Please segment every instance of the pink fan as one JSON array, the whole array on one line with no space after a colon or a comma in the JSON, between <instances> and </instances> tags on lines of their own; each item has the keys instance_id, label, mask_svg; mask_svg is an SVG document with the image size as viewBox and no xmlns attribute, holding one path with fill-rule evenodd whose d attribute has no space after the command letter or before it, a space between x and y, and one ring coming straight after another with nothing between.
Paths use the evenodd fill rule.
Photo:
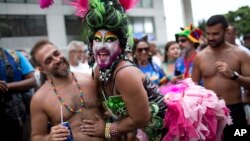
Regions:
<instances>
[{"instance_id":1,"label":"pink fan","mask_svg":"<svg viewBox=\"0 0 250 141\"><path fill-rule=\"evenodd\" d=\"M47 8L53 4L55 2L52 0L39 0L39 2L40 8L45 9L43 8Z\"/></svg>"},{"instance_id":2,"label":"pink fan","mask_svg":"<svg viewBox=\"0 0 250 141\"><path fill-rule=\"evenodd\" d=\"M126 11L129 9L133 8L140 0L119 0L120 3L125 10Z\"/></svg>"}]
</instances>

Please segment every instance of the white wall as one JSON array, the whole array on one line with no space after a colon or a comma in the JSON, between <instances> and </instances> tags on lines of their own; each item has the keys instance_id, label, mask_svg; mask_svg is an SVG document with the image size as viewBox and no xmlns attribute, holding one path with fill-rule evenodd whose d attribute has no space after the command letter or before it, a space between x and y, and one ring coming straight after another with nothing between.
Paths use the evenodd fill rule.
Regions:
<instances>
[{"instance_id":1,"label":"white wall","mask_svg":"<svg viewBox=\"0 0 250 141\"><path fill-rule=\"evenodd\" d=\"M167 37L168 41L173 40L175 40L175 34L179 32L180 32L180 27L184 27L189 24L193 22L191 5L190 0L163 0L164 2L164 7L166 19L165 18L166 25L166 29Z\"/></svg>"}]
</instances>

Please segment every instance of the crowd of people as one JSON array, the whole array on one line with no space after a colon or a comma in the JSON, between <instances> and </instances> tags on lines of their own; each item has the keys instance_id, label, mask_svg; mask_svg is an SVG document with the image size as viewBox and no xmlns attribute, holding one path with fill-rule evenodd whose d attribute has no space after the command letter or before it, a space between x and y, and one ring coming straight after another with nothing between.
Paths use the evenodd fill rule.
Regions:
<instances>
[{"instance_id":1,"label":"crowd of people","mask_svg":"<svg viewBox=\"0 0 250 141\"><path fill-rule=\"evenodd\" d=\"M207 20L205 32L190 24L183 28L174 35L177 40L166 42L163 55L155 43L148 40L147 35L139 39L133 38L126 11L137 4L132 1L114 1L105 3L98 0L91 0L86 11L76 8L76 12L83 20L88 28L88 44L74 40L68 44L68 57L66 57L54 43L46 39L41 39L32 46L30 54L24 50L10 50L0 47L0 123L1 140L6 141L100 141L108 140L121 141L156 141L187 140L228 140L232 135L228 132L235 128L244 128L250 124L250 73L248 69L250 65L250 36L246 33L242 43L237 43L237 30L234 25L230 24L223 15L213 15ZM80 1L68 2L73 6L78 5ZM48 7L53 3L42 3L43 8ZM70 126L65 126L66 122Z\"/></svg>"}]
</instances>

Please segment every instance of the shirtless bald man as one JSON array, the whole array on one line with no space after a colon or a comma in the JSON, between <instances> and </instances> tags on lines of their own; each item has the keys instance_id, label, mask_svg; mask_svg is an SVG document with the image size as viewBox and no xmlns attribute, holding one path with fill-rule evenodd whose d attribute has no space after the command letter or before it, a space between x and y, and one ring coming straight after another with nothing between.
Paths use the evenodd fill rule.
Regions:
<instances>
[{"instance_id":1,"label":"shirtless bald man","mask_svg":"<svg viewBox=\"0 0 250 141\"><path fill-rule=\"evenodd\" d=\"M192 78L194 82L200 82L201 79L205 88L213 90L217 95L220 99L224 99L228 108L229 108L231 112L230 114L233 120L233 126L243 127L247 124L245 114L243 107L241 95L241 85L246 89L250 90L250 70L249 72L250 64L250 56L238 47L228 43L225 40L225 34L228 29L228 25L227 21L225 17L221 15L214 15L208 19L207 24L206 31L208 43L208 46L199 53L197 55L194 61L194 66L192 74Z\"/></svg>"},{"instance_id":2,"label":"shirtless bald man","mask_svg":"<svg viewBox=\"0 0 250 141\"><path fill-rule=\"evenodd\" d=\"M105 139L98 137L93 137L83 134L80 130L80 124L83 119L90 119L94 120L97 116L101 116L98 108L99 104L97 97L96 90L96 86L94 81L90 75L86 74L74 74L69 71L69 64L63 55L56 46L52 43L46 40L43 40L36 43L31 51L31 55L33 60L38 66L41 72L45 73L48 79L45 83L35 94L32 99L31 106L32 139L34 141L65 141L70 132L70 131L59 123L61 123L60 108L62 104L63 121L69 122L74 141L102 141ZM48 128L49 121L51 124L51 129Z\"/></svg>"}]
</instances>

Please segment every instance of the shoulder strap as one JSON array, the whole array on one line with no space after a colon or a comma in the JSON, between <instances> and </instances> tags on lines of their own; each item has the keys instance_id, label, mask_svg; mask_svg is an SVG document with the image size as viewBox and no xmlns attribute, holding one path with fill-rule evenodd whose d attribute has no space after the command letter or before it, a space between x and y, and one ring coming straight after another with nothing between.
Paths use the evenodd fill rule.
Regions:
<instances>
[{"instance_id":1,"label":"shoulder strap","mask_svg":"<svg viewBox=\"0 0 250 141\"><path fill-rule=\"evenodd\" d=\"M131 65L127 65L120 68L116 71L113 79L114 80L112 89L112 93L113 93L115 89L114 90L115 86L116 76L118 72L122 69L126 68L127 67L133 66L134 67L138 67L136 65L132 64Z\"/></svg>"}]
</instances>

